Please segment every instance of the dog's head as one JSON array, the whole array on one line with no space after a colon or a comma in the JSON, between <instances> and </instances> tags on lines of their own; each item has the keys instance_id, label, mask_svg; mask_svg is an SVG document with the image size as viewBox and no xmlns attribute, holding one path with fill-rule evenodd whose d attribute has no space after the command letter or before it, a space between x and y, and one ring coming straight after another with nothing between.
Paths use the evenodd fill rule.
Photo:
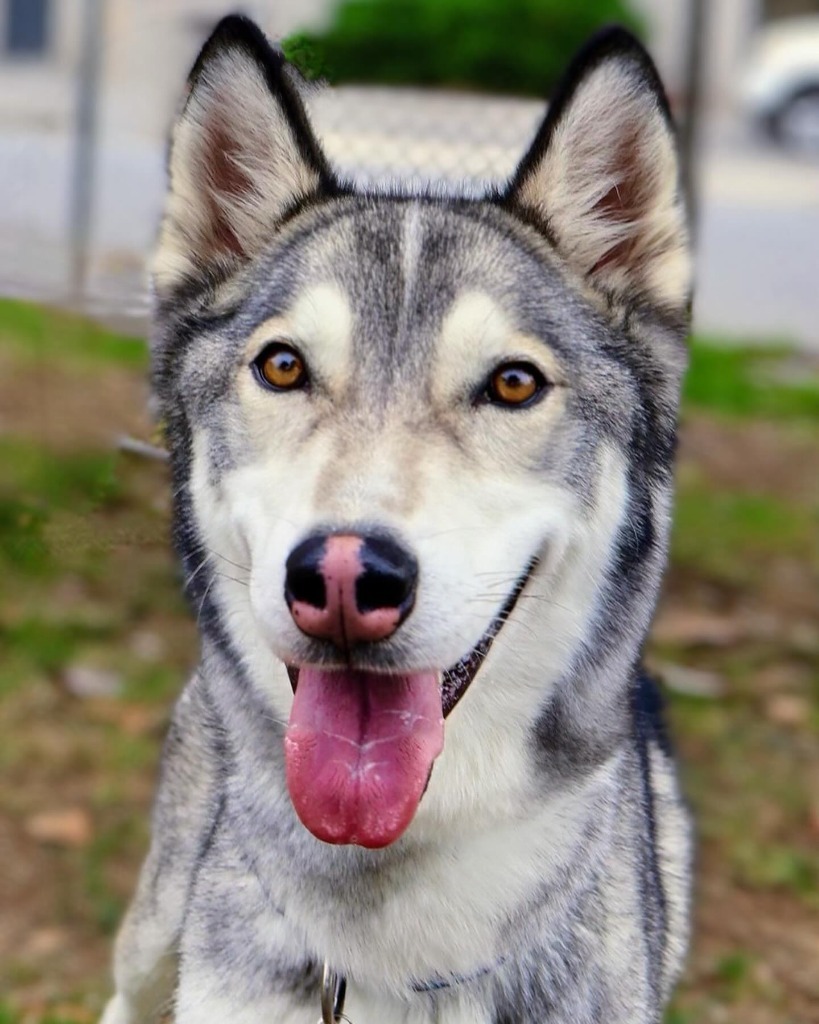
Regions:
<instances>
[{"instance_id":1,"label":"dog's head","mask_svg":"<svg viewBox=\"0 0 819 1024\"><path fill-rule=\"evenodd\" d=\"M169 193L154 272L157 311L155 382L171 445L177 492L177 536L206 632L218 623L237 660L288 727L284 741L289 789L300 818L319 839L377 847L394 841L412 820L443 742L445 717L465 723L491 748L498 779L524 778L527 746L552 691L596 646L598 658L633 659L647 628L664 555L676 414L689 292L689 258L672 127L656 72L639 44L618 29L598 38L576 62L507 189L478 198L362 193L336 180L310 130L293 73L251 22L231 17L219 26L196 62L171 144ZM468 754L448 754L463 800L478 786Z\"/></svg>"}]
</instances>

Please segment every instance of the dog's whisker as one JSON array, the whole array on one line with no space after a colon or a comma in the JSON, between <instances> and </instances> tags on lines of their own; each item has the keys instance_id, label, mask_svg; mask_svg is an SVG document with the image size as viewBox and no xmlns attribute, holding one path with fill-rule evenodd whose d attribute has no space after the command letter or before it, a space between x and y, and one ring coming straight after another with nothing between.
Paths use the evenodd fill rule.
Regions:
<instances>
[{"instance_id":1,"label":"dog's whisker","mask_svg":"<svg viewBox=\"0 0 819 1024\"><path fill-rule=\"evenodd\" d=\"M236 583L241 586L246 587L250 585L248 580L243 580L221 571L214 570L214 575L219 578L229 580Z\"/></svg>"},{"instance_id":2,"label":"dog's whisker","mask_svg":"<svg viewBox=\"0 0 819 1024\"><path fill-rule=\"evenodd\" d=\"M206 554L197 565L195 569L190 572L183 582L183 589L187 589L203 569L204 569L208 562L208 557Z\"/></svg>"},{"instance_id":3,"label":"dog's whisker","mask_svg":"<svg viewBox=\"0 0 819 1024\"><path fill-rule=\"evenodd\" d=\"M483 525L477 525L475 526L470 526L452 527L428 533L419 534L417 539L423 541L433 539L455 533L481 532L485 532L487 528Z\"/></svg>"},{"instance_id":4,"label":"dog's whisker","mask_svg":"<svg viewBox=\"0 0 819 1024\"><path fill-rule=\"evenodd\" d=\"M207 548L209 553L233 566L238 569L249 574L251 571L250 567L244 565L229 558L220 552L212 548Z\"/></svg>"},{"instance_id":5,"label":"dog's whisker","mask_svg":"<svg viewBox=\"0 0 819 1024\"><path fill-rule=\"evenodd\" d=\"M500 629L511 617L510 613L500 613L494 617L488 625L497 624L498 629L495 633L495 638L499 635ZM533 638L538 637L532 626L517 618L514 625L521 628L530 633ZM476 612L472 617L473 621L480 619ZM485 623L484 617L480 616L481 624Z\"/></svg>"},{"instance_id":6,"label":"dog's whisker","mask_svg":"<svg viewBox=\"0 0 819 1024\"><path fill-rule=\"evenodd\" d=\"M210 579L206 588L200 600L197 615L197 628L201 628L201 618L207 598L214 583L217 576L213 575Z\"/></svg>"}]
</instances>

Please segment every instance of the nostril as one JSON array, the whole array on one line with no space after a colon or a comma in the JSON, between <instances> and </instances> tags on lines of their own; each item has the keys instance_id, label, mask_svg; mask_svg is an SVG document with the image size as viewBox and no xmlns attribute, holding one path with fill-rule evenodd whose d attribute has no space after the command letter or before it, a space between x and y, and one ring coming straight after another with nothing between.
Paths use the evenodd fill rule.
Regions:
<instances>
[{"instance_id":1,"label":"nostril","mask_svg":"<svg viewBox=\"0 0 819 1024\"><path fill-rule=\"evenodd\" d=\"M377 609L401 607L412 594L414 580L401 575L370 571L366 571L356 582L355 594L357 609L363 613Z\"/></svg>"},{"instance_id":2,"label":"nostril","mask_svg":"<svg viewBox=\"0 0 819 1024\"><path fill-rule=\"evenodd\" d=\"M292 607L294 602L302 602L318 609L325 609L327 601L325 581L321 570L322 562L325 556L327 538L319 535L308 538L297 546L288 557L286 564L285 587L285 596L288 606Z\"/></svg>"},{"instance_id":3,"label":"nostril","mask_svg":"<svg viewBox=\"0 0 819 1024\"><path fill-rule=\"evenodd\" d=\"M418 564L413 554L389 538L371 536L365 538L360 553L363 571L356 581L355 595L357 608L362 613L380 609L395 608L406 614L413 603L418 573Z\"/></svg>"},{"instance_id":4,"label":"nostril","mask_svg":"<svg viewBox=\"0 0 819 1024\"><path fill-rule=\"evenodd\" d=\"M286 581L286 593L289 603L296 601L303 602L315 608L323 609L327 602L326 588L324 578L317 572L309 568L288 570Z\"/></svg>"}]
</instances>

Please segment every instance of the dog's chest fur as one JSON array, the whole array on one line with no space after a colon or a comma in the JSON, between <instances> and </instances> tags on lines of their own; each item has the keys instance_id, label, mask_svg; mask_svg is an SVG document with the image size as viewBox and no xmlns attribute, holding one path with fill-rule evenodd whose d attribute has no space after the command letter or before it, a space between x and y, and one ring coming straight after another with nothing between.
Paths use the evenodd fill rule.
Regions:
<instances>
[{"instance_id":1,"label":"dog's chest fur","mask_svg":"<svg viewBox=\"0 0 819 1024\"><path fill-rule=\"evenodd\" d=\"M661 909L639 838L642 822L640 767L626 752L581 784L575 784L520 819L488 831L476 821L470 835L435 827L432 841L409 844L373 869L374 856L362 850L356 862L310 843L288 805L276 772L259 762L256 752L273 741L277 730L255 714L252 703L230 719L242 742L229 756L223 734L219 734L220 758L232 762L222 781L214 826L200 855L188 909L177 1002L179 1024L200 1019L203 1005L222 1008L232 1021L240 1007L223 994L235 987L250 997L246 1021L258 1024L268 1017L316 1023L316 981L321 968L313 951L322 949L329 963L344 963L348 985L346 1012L352 1021L440 1022L520 1020L527 1004L549 1007L549 1021L584 1021L640 1019L655 998L650 971L662 971Z\"/></svg>"}]
</instances>

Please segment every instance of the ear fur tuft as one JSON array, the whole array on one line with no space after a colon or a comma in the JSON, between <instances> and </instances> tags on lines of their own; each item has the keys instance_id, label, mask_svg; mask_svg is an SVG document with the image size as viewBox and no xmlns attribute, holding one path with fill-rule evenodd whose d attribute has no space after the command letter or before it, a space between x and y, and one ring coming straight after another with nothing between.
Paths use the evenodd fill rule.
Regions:
<instances>
[{"instance_id":1,"label":"ear fur tuft","mask_svg":"<svg viewBox=\"0 0 819 1024\"><path fill-rule=\"evenodd\" d=\"M641 44L624 29L614 28L595 36L571 65L533 142L501 200L507 208L541 228L569 265L596 289L620 299L641 299L676 314L686 309L690 291L690 259L685 209L680 190L679 164L669 108L657 71Z\"/></svg>"},{"instance_id":2,"label":"ear fur tuft","mask_svg":"<svg viewBox=\"0 0 819 1024\"><path fill-rule=\"evenodd\" d=\"M170 186L153 269L155 290L161 299L187 283L226 277L267 244L281 221L298 202L334 191L335 181L311 128L283 55L271 47L261 30L249 20L236 14L222 20L204 45L189 76L187 96L172 133L169 167Z\"/></svg>"}]
</instances>

